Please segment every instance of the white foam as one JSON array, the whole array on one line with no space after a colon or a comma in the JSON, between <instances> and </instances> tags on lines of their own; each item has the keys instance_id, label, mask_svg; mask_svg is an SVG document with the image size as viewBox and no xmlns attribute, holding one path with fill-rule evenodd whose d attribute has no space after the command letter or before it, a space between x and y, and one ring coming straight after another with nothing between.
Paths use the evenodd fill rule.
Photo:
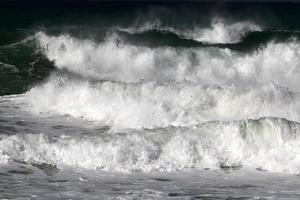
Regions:
<instances>
[{"instance_id":1,"label":"white foam","mask_svg":"<svg viewBox=\"0 0 300 200\"><path fill-rule=\"evenodd\" d=\"M34 113L47 113L67 115L93 121L111 126L116 129L136 128L134 129L174 126L191 126L205 121L218 120L229 120L251 118L255 118L263 116L275 116L298 120L300 119L299 112L299 95L290 92L285 88L271 86L255 89L247 89L242 90L230 87L220 87L183 84L159 85L155 83L133 84L126 84L115 82L93 83L85 81L73 79L67 76L58 76L54 75L46 84L34 88L26 94L27 100L29 103L28 110Z\"/></svg>"},{"instance_id":2,"label":"white foam","mask_svg":"<svg viewBox=\"0 0 300 200\"><path fill-rule=\"evenodd\" d=\"M68 136L52 137L42 134L36 135L30 134L26 134L11 136L2 136L0 143L1 154L14 160L40 164L45 163L58 166L59 167L68 166L92 169L101 169L109 171L131 172L136 171L150 172L159 171L170 171L197 168L198 169L208 168L213 169L217 169L221 166L242 166L246 168L258 168L272 172L299 173L300 165L299 124L282 119L270 118L264 118L257 120L246 120L234 122L214 122L202 124L197 127L185 129L174 128L170 128L151 130L140 132L136 131L125 133L116 133L94 136Z\"/></svg>"}]
</instances>

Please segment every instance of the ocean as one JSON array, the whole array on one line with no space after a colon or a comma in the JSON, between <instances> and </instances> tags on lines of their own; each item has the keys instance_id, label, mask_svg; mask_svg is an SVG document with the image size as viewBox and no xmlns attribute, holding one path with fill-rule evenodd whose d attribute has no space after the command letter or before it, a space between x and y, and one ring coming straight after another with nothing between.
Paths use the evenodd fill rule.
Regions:
<instances>
[{"instance_id":1,"label":"ocean","mask_svg":"<svg viewBox=\"0 0 300 200\"><path fill-rule=\"evenodd\" d=\"M140 199L235 200L300 199L300 7L300 3L242 2L137 2L39 3L0 4L0 199L125 199L136 200Z\"/></svg>"}]
</instances>

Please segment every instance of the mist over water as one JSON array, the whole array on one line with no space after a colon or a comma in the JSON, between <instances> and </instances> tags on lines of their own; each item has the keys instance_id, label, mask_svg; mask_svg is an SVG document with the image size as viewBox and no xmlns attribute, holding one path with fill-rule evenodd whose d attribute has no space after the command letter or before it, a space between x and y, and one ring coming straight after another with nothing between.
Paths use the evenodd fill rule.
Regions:
<instances>
[{"instance_id":1,"label":"mist over water","mask_svg":"<svg viewBox=\"0 0 300 200\"><path fill-rule=\"evenodd\" d=\"M0 184L6 188L1 198L24 198L24 186L12 193L16 188L10 186L20 182L30 189L25 196L29 198L114 199L240 199L295 199L299 198L300 140L299 126L300 116L299 76L300 70L299 5L281 4L241 4L237 3L219 4L125 4L127 9L108 2L101 7L41 7L23 8L23 12L18 12L18 7L0 7L11 23L0 20L3 25L0 31L0 130L0 178L6 181ZM53 183L63 188L53 197ZM18 23L16 18L25 20Z\"/></svg>"}]
</instances>

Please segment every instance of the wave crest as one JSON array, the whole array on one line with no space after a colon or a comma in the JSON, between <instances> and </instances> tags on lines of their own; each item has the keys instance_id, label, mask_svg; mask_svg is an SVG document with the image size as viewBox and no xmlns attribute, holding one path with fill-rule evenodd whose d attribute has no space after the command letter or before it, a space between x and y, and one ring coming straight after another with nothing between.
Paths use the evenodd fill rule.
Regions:
<instances>
[{"instance_id":1,"label":"wave crest","mask_svg":"<svg viewBox=\"0 0 300 200\"><path fill-rule=\"evenodd\" d=\"M298 68L300 61L299 57L300 51L300 44L295 40L291 40L285 43L280 43L270 42L265 46L254 52L245 54L228 49L210 48L181 48L177 49L169 47L154 48L140 47L122 43L118 38L108 38L106 42L98 44L90 40L81 40L73 38L67 35L63 35L56 37L47 35L41 32L37 34L37 39L44 53L49 60L53 61L58 69L65 69L86 78L90 77L97 80L104 80L119 81L129 83L134 83L147 81L166 82L170 81L183 82L189 82L203 84L212 84L259 85L273 83L295 89L297 89L299 84L299 72Z\"/></svg>"},{"instance_id":2,"label":"wave crest","mask_svg":"<svg viewBox=\"0 0 300 200\"><path fill-rule=\"evenodd\" d=\"M192 39L200 42L212 44L218 43L219 44L237 43L241 41L241 40L247 33L251 32L262 31L263 29L258 25L252 22L248 21L238 22L234 22L230 23L225 20L221 18L213 18L212 23L211 21L210 27L200 27L188 28L182 29L164 25L158 20L151 22L145 22L143 26L132 28L133 27L127 28L117 28L120 30L125 31L131 33L139 33L151 30L156 30L166 32L170 32L180 36L180 37L188 39Z\"/></svg>"}]
</instances>

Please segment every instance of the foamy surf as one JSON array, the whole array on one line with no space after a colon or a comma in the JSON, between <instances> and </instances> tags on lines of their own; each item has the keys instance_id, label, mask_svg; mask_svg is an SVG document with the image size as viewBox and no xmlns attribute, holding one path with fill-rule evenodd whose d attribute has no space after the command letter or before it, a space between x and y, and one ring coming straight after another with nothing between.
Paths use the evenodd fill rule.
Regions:
<instances>
[{"instance_id":1,"label":"foamy surf","mask_svg":"<svg viewBox=\"0 0 300 200\"><path fill-rule=\"evenodd\" d=\"M84 135L74 136L70 135L50 136L43 134L31 134L8 136L1 136L0 149L2 162L10 162L15 161L41 165L45 164L60 167L68 166L75 167L120 172L155 172L176 171L186 169L194 169L245 168L267 170L271 172L290 173L299 173L300 167L300 159L298 155L300 150L299 141L299 123L277 118L262 118L257 120L247 120L228 122L211 122L188 128L179 128L171 127L150 130L106 133L92 136Z\"/></svg>"},{"instance_id":2,"label":"foamy surf","mask_svg":"<svg viewBox=\"0 0 300 200\"><path fill-rule=\"evenodd\" d=\"M144 128L155 128L171 126L191 126L196 125L204 121L219 120L231 120L269 116L283 117L288 119L299 120L299 95L290 91L286 88L278 87L275 85L270 85L257 89L240 89L229 86L225 87L211 86L203 86L188 84L159 85L155 83L131 84L126 84L115 82L91 83L77 79L72 78L67 75L58 77L54 74L46 84L34 88L26 94L26 101L29 107L23 107L33 113L48 113L64 115L69 115L74 117L106 124L114 128L119 129L133 128L137 129Z\"/></svg>"}]
</instances>

